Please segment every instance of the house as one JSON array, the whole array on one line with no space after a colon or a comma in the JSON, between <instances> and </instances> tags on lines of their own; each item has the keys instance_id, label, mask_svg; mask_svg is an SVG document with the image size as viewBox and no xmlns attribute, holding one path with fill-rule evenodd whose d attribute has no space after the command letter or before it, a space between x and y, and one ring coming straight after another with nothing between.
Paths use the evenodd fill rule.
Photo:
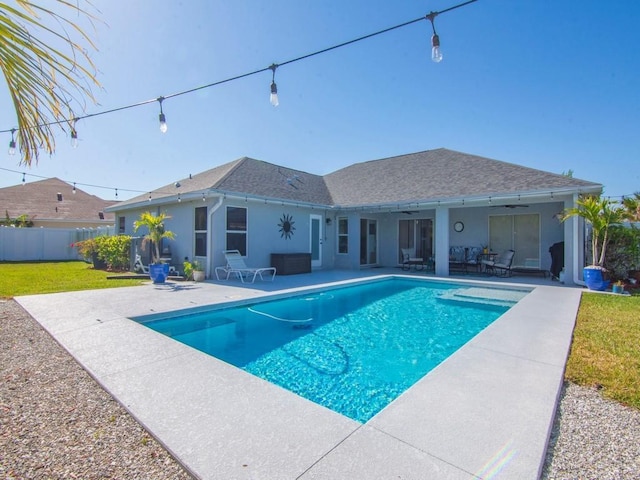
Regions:
<instances>
[{"instance_id":1,"label":"house","mask_svg":"<svg viewBox=\"0 0 640 480\"><path fill-rule=\"evenodd\" d=\"M78 189L55 177L48 179L0 189L0 206L3 219L15 220L21 217L31 221L33 227L68 228L94 228L114 225L115 215L105 211L106 207L113 206L116 202L104 200Z\"/></svg>"},{"instance_id":2,"label":"house","mask_svg":"<svg viewBox=\"0 0 640 480\"><path fill-rule=\"evenodd\" d=\"M120 233L132 234L134 222L143 211L164 212L171 216L166 226L177 235L171 246L173 263L179 266L183 258L195 258L206 264L208 276L217 265L224 264L223 250L236 248L247 257L248 266L269 266L272 254L310 253L312 269L356 269L381 266L398 266L401 261L401 249L411 248L418 256L435 259L435 274L448 276L450 248L454 246L489 246L494 251L515 249L513 265L533 269L549 270L551 262L549 247L564 240L565 278L570 282L574 272L581 270L583 250L577 219L561 223L558 214L573 205L579 194L600 194L603 186L596 183L442 148L355 164L323 176L316 175L245 157L184 179L105 209L116 215Z\"/></svg>"}]
</instances>

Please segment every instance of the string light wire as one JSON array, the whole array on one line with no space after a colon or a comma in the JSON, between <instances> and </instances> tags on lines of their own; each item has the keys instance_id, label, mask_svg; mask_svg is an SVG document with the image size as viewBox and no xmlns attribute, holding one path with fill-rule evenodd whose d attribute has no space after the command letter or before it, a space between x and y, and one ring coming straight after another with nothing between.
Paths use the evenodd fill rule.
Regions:
<instances>
[{"instance_id":1,"label":"string light wire","mask_svg":"<svg viewBox=\"0 0 640 480\"><path fill-rule=\"evenodd\" d=\"M174 93L111 109L75 117L72 119L63 119L37 125L41 127L57 125L67 123L71 120L75 121L113 113L143 106L162 100L166 100L241 79L268 71L270 71L275 64L266 67L232 77ZM278 63L276 67L280 67L311 58L312 57L368 39L421 21L428 20L432 16L438 15L463 7L479 0L469 0L442 10L390 27L329 47L282 62ZM8 129L0 130L0 133L6 133L16 129Z\"/></svg>"}]
</instances>

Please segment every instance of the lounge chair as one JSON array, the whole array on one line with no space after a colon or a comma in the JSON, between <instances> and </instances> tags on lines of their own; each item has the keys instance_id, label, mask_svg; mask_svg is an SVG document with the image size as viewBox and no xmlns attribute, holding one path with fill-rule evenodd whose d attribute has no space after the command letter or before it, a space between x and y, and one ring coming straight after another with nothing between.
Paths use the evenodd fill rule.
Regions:
<instances>
[{"instance_id":1,"label":"lounge chair","mask_svg":"<svg viewBox=\"0 0 640 480\"><path fill-rule=\"evenodd\" d=\"M493 275L506 277L507 276L511 276L512 273L511 266L513 259L515 253L514 250L508 250L501 253L493 260L482 260L482 263L485 267L488 274Z\"/></svg>"},{"instance_id":2,"label":"lounge chair","mask_svg":"<svg viewBox=\"0 0 640 480\"><path fill-rule=\"evenodd\" d=\"M276 274L276 267L251 268L246 265L242 256L238 250L227 250L223 252L227 262L225 266L219 266L215 268L215 272L217 280L221 280L220 275L225 273L225 279L229 279L230 275L234 275L240 279L242 283L245 283L245 279L250 279L250 283L254 283L256 277L260 277L261 280L264 280L263 273L268 272L271 276L270 280L273 281Z\"/></svg>"}]
</instances>

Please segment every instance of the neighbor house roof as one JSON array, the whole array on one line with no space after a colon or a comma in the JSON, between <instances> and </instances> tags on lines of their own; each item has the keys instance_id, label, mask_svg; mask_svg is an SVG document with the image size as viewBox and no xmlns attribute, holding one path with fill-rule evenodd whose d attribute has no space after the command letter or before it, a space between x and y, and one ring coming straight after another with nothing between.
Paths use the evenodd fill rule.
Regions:
<instances>
[{"instance_id":1,"label":"neighbor house roof","mask_svg":"<svg viewBox=\"0 0 640 480\"><path fill-rule=\"evenodd\" d=\"M354 164L324 176L320 176L245 157L165 186L149 193L153 199L214 191L228 194L328 206L349 207L395 203L424 202L463 198L468 198L542 192L595 192L601 190L601 185L560 174L556 174L483 157L440 148L432 150ZM149 199L145 194L119 204L113 211Z\"/></svg>"},{"instance_id":2,"label":"neighbor house roof","mask_svg":"<svg viewBox=\"0 0 640 480\"><path fill-rule=\"evenodd\" d=\"M105 208L117 202L103 200L98 197L87 193L77 188L75 194L69 184L55 177L48 179L0 189L0 204L1 212L3 219L8 215L12 220L24 214L31 220L37 223L42 222L76 224L80 227L87 224L92 226L98 224L114 224L115 218L113 213L104 213ZM101 212L104 218L100 218Z\"/></svg>"}]
</instances>

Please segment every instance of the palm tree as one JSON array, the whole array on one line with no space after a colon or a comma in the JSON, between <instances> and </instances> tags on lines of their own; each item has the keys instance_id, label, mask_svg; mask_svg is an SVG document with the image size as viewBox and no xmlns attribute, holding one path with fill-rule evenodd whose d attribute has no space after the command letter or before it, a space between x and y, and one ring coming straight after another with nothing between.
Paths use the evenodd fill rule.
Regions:
<instances>
[{"instance_id":1,"label":"palm tree","mask_svg":"<svg viewBox=\"0 0 640 480\"><path fill-rule=\"evenodd\" d=\"M136 231L142 227L146 227L148 231L147 235L144 238L144 243L152 242L154 247L154 254L152 253L152 259L153 263L158 263L160 259L160 245L163 238L174 239L175 237L174 233L170 231L166 231L164 225L165 220L172 218L165 213L161 213L157 216L147 211L142 213L141 214L139 220L134 221L134 231Z\"/></svg>"},{"instance_id":2,"label":"palm tree","mask_svg":"<svg viewBox=\"0 0 640 480\"><path fill-rule=\"evenodd\" d=\"M622 203L623 207L625 210L627 220L634 222L640 222L640 192L635 192L633 197L626 198L628 197L623 198Z\"/></svg>"},{"instance_id":3,"label":"palm tree","mask_svg":"<svg viewBox=\"0 0 640 480\"><path fill-rule=\"evenodd\" d=\"M42 6L30 0L15 0L16 6L0 2L0 68L5 78L17 117L17 127L11 129L12 145L16 133L22 158L20 163L30 166L34 159L37 163L41 147L50 155L55 151L54 126L75 135L75 119L72 104L78 103L84 110L86 98L96 103L91 90L92 86L100 87L95 75L96 70L88 53L96 48L90 38L79 25L79 20L88 20L90 24L97 19L75 1L59 0L55 4L63 14ZM65 13L76 15L75 23L67 18Z\"/></svg>"},{"instance_id":4,"label":"palm tree","mask_svg":"<svg viewBox=\"0 0 640 480\"><path fill-rule=\"evenodd\" d=\"M591 224L592 228L592 262L591 266L603 267L605 259L606 251L609 241L609 229L613 226L621 223L626 217L625 209L621 208L609 199L598 196L586 196L579 198L576 202L576 207L566 209L561 220L564 221L572 217L580 217Z\"/></svg>"}]
</instances>

